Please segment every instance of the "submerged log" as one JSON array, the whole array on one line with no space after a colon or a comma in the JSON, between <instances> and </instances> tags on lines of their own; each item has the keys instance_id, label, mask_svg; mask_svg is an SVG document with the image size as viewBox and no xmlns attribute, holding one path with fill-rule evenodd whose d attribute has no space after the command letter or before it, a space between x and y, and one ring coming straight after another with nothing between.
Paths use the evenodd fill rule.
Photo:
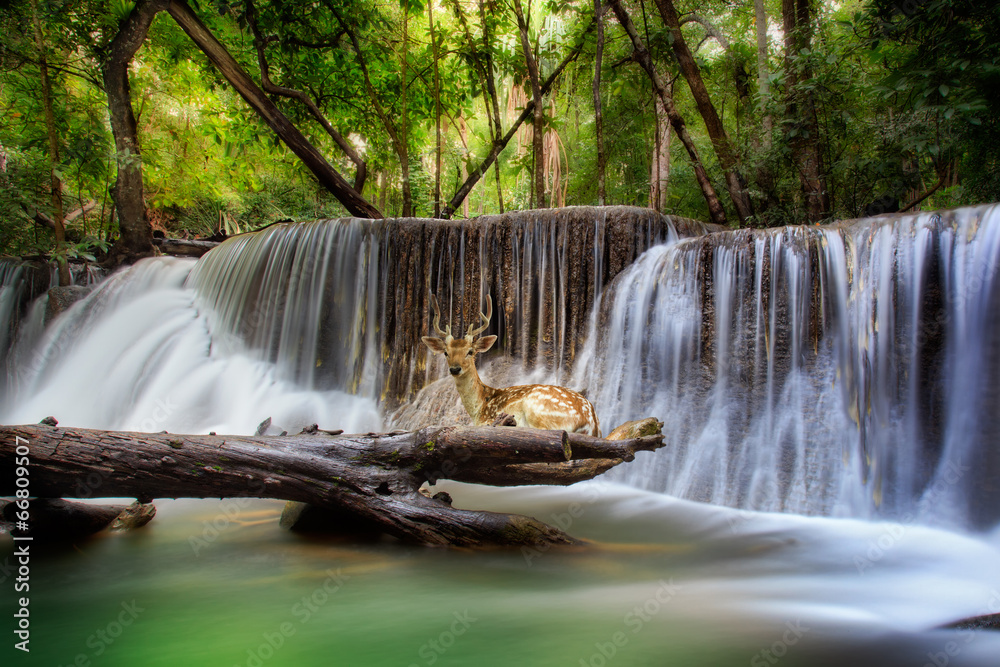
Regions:
<instances>
[{"instance_id":1,"label":"submerged log","mask_svg":"<svg viewBox=\"0 0 1000 667\"><path fill-rule=\"evenodd\" d=\"M15 500L5 504L0 512L5 529L15 535L30 535L33 539L47 541L71 541L91 535L105 529L116 531L129 530L141 527L150 521L155 514L155 506L134 502L130 505L100 505L79 503L56 498L35 498L25 502L26 506L22 508ZM26 532L18 529L19 516L26 516L30 530Z\"/></svg>"},{"instance_id":2,"label":"submerged log","mask_svg":"<svg viewBox=\"0 0 1000 667\"><path fill-rule=\"evenodd\" d=\"M442 499L428 498L418 492L421 485L442 479L507 486L530 484L567 484L592 478L619 463L633 459L635 452L662 447L662 435L649 435L621 440L604 440L580 434L507 427L431 427L408 432L330 435L321 431L285 436L237 436L153 434L28 425L0 427L0 468L14 469L16 444L30 448L30 495L44 497L137 497L142 503L154 498L262 497L298 501L345 512L399 538L428 544L473 547L508 545L574 544L577 539L527 516L455 509ZM0 482L0 494L11 495L16 491L12 475Z\"/></svg>"}]
</instances>

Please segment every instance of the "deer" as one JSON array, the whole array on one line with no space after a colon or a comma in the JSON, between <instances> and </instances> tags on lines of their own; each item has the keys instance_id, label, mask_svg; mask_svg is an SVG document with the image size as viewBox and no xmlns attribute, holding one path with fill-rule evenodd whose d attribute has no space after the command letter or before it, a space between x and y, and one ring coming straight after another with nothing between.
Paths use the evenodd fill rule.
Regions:
<instances>
[{"instance_id":1,"label":"deer","mask_svg":"<svg viewBox=\"0 0 1000 667\"><path fill-rule=\"evenodd\" d=\"M536 384L494 388L482 383L476 368L476 356L490 350L498 338L495 334L476 338L488 328L492 315L492 299L488 294L486 314L480 312L481 325L470 324L464 337L454 338L449 324L442 330L440 326L440 311L436 297L432 293L430 297L434 315L433 328L442 338L423 336L422 341L432 352L443 354L446 358L464 407L476 426L492 425L506 415L512 416L516 426L580 433L601 438L599 421L592 403L577 392L561 386Z\"/></svg>"}]
</instances>

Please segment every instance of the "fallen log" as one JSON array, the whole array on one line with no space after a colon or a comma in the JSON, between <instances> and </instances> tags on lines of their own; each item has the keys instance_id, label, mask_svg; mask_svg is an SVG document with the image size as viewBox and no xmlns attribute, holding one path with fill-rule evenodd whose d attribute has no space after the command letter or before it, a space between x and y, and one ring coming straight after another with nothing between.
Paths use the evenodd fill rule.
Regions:
<instances>
[{"instance_id":1,"label":"fallen log","mask_svg":"<svg viewBox=\"0 0 1000 667\"><path fill-rule=\"evenodd\" d=\"M159 248L162 253L174 256L193 257L201 257L210 250L219 245L217 241L158 238L153 238L153 244Z\"/></svg>"},{"instance_id":2,"label":"fallen log","mask_svg":"<svg viewBox=\"0 0 1000 667\"><path fill-rule=\"evenodd\" d=\"M155 509L152 505L135 502L130 505L95 505L50 498L36 498L4 504L0 512L0 526L12 534L18 536L30 535L34 540L49 541L73 541L106 529L117 531L139 528L149 522L155 514ZM31 531L18 530L18 515L25 517Z\"/></svg>"},{"instance_id":3,"label":"fallen log","mask_svg":"<svg viewBox=\"0 0 1000 667\"><path fill-rule=\"evenodd\" d=\"M526 516L457 509L441 498L429 498L418 492L421 485L442 479L494 485L565 484L590 479L621 462L632 460L637 451L655 449L663 445L660 434L606 441L581 434L508 427L432 427L410 432L331 435L319 430L284 436L241 436L156 434L69 428L42 425L0 426L0 469L14 470L16 445L28 446L30 494L36 497L135 497L143 504L154 498L260 497L296 501L345 512L399 538L432 545L483 546L572 544L578 541L559 530ZM16 493L14 477L6 475L0 485L0 496Z\"/></svg>"}]
</instances>

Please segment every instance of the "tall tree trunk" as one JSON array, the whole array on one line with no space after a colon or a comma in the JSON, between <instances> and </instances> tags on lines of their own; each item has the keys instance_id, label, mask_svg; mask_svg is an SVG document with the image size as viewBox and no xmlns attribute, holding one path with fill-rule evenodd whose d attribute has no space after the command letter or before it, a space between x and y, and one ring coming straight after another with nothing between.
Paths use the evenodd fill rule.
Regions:
<instances>
[{"instance_id":1,"label":"tall tree trunk","mask_svg":"<svg viewBox=\"0 0 1000 667\"><path fill-rule=\"evenodd\" d=\"M442 158L442 134L441 121L442 117L440 92L439 51L433 17L433 0L428 0L427 8L429 27L429 32L432 48L434 85L436 148L434 204L434 218L439 218L441 211L441 180Z\"/></svg>"},{"instance_id":2,"label":"tall tree trunk","mask_svg":"<svg viewBox=\"0 0 1000 667\"><path fill-rule=\"evenodd\" d=\"M381 212L361 196L302 134L251 79L225 48L199 19L184 0L170 0L167 10L182 29L196 44L240 95L299 158L318 180L319 184L336 197L352 215L365 218L382 218Z\"/></svg>"},{"instance_id":3,"label":"tall tree trunk","mask_svg":"<svg viewBox=\"0 0 1000 667\"><path fill-rule=\"evenodd\" d=\"M667 213L666 206L666 199L670 170L670 146L672 134L668 115L660 98L656 97L654 102L656 121L654 144L651 166L650 193L650 207L662 213Z\"/></svg>"},{"instance_id":4,"label":"tall tree trunk","mask_svg":"<svg viewBox=\"0 0 1000 667\"><path fill-rule=\"evenodd\" d=\"M532 91L533 113L533 124L532 147L533 155L532 202L533 208L545 208L544 149L544 106L542 102L543 95L538 71L537 62L534 56L529 37L529 24L522 10L520 0L514 0L514 8L518 26L523 54L528 72Z\"/></svg>"},{"instance_id":5,"label":"tall tree trunk","mask_svg":"<svg viewBox=\"0 0 1000 667\"><path fill-rule=\"evenodd\" d=\"M64 213L62 197L62 184L58 174L58 168L60 160L58 135L55 123L48 66L47 50L43 34L36 0L32 1L34 35L38 53L45 122L48 138L50 165L50 183L53 214L52 218L56 248L59 282L60 286L69 286L72 281L65 252L66 238L64 223Z\"/></svg>"},{"instance_id":6,"label":"tall tree trunk","mask_svg":"<svg viewBox=\"0 0 1000 667\"><path fill-rule=\"evenodd\" d=\"M407 69L408 59L408 30L409 4L404 2L401 62L401 117L400 140L395 142L398 156L401 164L403 205L402 216L407 218L414 215L410 183L410 172L408 146L408 114L407 99L408 77ZM370 94L374 96L374 90L369 83ZM360 59L360 49L355 41Z\"/></svg>"},{"instance_id":7,"label":"tall tree trunk","mask_svg":"<svg viewBox=\"0 0 1000 667\"><path fill-rule=\"evenodd\" d=\"M136 119L132 108L128 68L132 58L144 41L151 23L156 14L169 6L169 0L139 0L130 15L119 25L119 29L109 46L107 59L102 69L103 78L108 101L110 122L115 142L117 161L117 176L114 187L114 197L119 229L119 237L109 257L112 264L130 262L153 254L152 231L145 214L141 157L138 140Z\"/></svg>"},{"instance_id":8,"label":"tall tree trunk","mask_svg":"<svg viewBox=\"0 0 1000 667\"><path fill-rule=\"evenodd\" d=\"M604 44L604 8L600 0L594 0L594 9L597 26L597 38L595 58L593 86L593 96L595 115L595 124L597 159L597 169L598 205L602 206L606 203L605 180L606 159L603 140L603 121L601 97L601 72Z\"/></svg>"},{"instance_id":9,"label":"tall tree trunk","mask_svg":"<svg viewBox=\"0 0 1000 667\"><path fill-rule=\"evenodd\" d=\"M770 74L768 66L768 51L767 18L764 0L754 0L757 49L758 79L760 103L765 109L762 122L763 138L763 145L765 149L771 146L771 135L773 127L773 120L767 108L770 95Z\"/></svg>"},{"instance_id":10,"label":"tall tree trunk","mask_svg":"<svg viewBox=\"0 0 1000 667\"><path fill-rule=\"evenodd\" d=\"M802 187L809 222L819 222L830 215L830 205L820 144L818 122L812 93L800 85L812 76L807 58L800 54L811 45L812 28L810 0L783 0L782 5L785 50L786 110L794 136L789 137L789 143Z\"/></svg>"},{"instance_id":11,"label":"tall tree trunk","mask_svg":"<svg viewBox=\"0 0 1000 667\"><path fill-rule=\"evenodd\" d=\"M638 34L633 23L619 0L610 0L609 4L633 44L633 57L645 70L656 94L662 103L665 111L676 134L684 146L689 156L691 163L709 210L709 214L712 222L723 225L727 224L725 211L707 175L694 143L687 130L683 117L679 114L665 85L654 66L648 50Z\"/></svg>"},{"instance_id":12,"label":"tall tree trunk","mask_svg":"<svg viewBox=\"0 0 1000 667\"><path fill-rule=\"evenodd\" d=\"M678 15L672 0L655 0L662 18L672 34L671 46L682 73L690 88L697 107L704 121L721 167L724 171L728 190L742 227L753 214L753 206L743 178L738 169L737 157L720 118L712 102L695 59L683 36Z\"/></svg>"}]
</instances>

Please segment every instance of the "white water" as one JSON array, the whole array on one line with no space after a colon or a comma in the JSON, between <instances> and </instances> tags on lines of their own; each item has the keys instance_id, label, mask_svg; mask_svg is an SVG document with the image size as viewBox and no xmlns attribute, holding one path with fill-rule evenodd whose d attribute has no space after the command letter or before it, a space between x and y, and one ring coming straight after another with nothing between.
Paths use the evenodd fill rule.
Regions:
<instances>
[{"instance_id":1,"label":"white water","mask_svg":"<svg viewBox=\"0 0 1000 667\"><path fill-rule=\"evenodd\" d=\"M711 267L703 267L702 240L687 240L651 249L605 292L601 318L596 318L578 372L605 425L652 415L664 421L669 446L613 474L635 486L733 507L840 516L879 516L946 526L992 528L1000 516L995 486L998 463L996 400L1000 380L996 274L1000 257L1000 211L986 207L900 218L894 222L816 229L806 227L732 234L729 241L711 248ZM712 290L703 290L702 273L711 273Z\"/></svg>"},{"instance_id":2,"label":"white water","mask_svg":"<svg viewBox=\"0 0 1000 667\"><path fill-rule=\"evenodd\" d=\"M144 431L251 433L269 416L276 427L293 432L311 423L354 432L376 429L381 422L373 400L336 391L310 391L283 380L274 364L261 360L232 344L230 335L214 336L208 308L200 304L196 292L184 284L196 261L164 258L144 261L107 279L95 292L73 306L50 325L39 343L18 369L18 395L0 414L3 423L34 423L51 414L67 426Z\"/></svg>"}]
</instances>

